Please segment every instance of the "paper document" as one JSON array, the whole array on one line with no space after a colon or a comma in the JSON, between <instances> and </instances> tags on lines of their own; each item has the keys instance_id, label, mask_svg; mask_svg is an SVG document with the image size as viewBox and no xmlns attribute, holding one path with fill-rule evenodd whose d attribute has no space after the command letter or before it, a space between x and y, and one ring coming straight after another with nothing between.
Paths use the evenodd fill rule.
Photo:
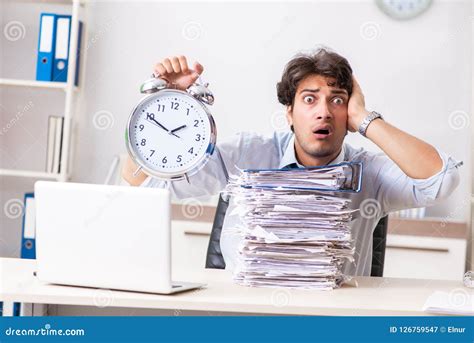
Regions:
<instances>
[{"instance_id":1,"label":"paper document","mask_svg":"<svg viewBox=\"0 0 474 343\"><path fill-rule=\"evenodd\" d=\"M459 288L449 292L436 291L427 299L423 307L423 311L430 313L460 315L474 315L474 291L471 289L465 288Z\"/></svg>"}]
</instances>

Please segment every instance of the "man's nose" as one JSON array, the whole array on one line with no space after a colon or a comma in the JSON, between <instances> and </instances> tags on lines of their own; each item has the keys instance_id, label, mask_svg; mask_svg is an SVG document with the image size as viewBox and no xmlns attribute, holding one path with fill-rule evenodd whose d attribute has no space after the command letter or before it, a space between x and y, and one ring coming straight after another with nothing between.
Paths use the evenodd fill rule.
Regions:
<instances>
[{"instance_id":1,"label":"man's nose","mask_svg":"<svg viewBox=\"0 0 474 343\"><path fill-rule=\"evenodd\" d=\"M333 116L326 102L324 101L319 104L318 108L316 108L316 119L320 119L324 120L331 119Z\"/></svg>"}]
</instances>

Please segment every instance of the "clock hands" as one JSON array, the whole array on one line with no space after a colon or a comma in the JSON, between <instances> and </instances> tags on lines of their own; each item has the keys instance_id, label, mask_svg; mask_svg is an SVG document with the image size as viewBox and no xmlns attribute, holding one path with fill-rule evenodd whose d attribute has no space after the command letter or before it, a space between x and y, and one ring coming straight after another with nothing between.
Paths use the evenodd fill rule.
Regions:
<instances>
[{"instance_id":1,"label":"clock hands","mask_svg":"<svg viewBox=\"0 0 474 343\"><path fill-rule=\"evenodd\" d=\"M172 133L173 133L187 127L187 125L181 125L183 126L179 126L179 127L174 129L169 132Z\"/></svg>"},{"instance_id":2,"label":"clock hands","mask_svg":"<svg viewBox=\"0 0 474 343\"><path fill-rule=\"evenodd\" d=\"M179 136L174 133L174 131L171 131L165 127L165 126L160 123L153 117L150 117L146 119L149 121L150 121L161 128L166 131L170 134L177 137L177 138L181 138Z\"/></svg>"},{"instance_id":3,"label":"clock hands","mask_svg":"<svg viewBox=\"0 0 474 343\"><path fill-rule=\"evenodd\" d=\"M163 125L157 121L157 120L153 118L155 117L149 117L146 119L154 123L161 128L166 131L169 132L169 129L168 129Z\"/></svg>"}]
</instances>

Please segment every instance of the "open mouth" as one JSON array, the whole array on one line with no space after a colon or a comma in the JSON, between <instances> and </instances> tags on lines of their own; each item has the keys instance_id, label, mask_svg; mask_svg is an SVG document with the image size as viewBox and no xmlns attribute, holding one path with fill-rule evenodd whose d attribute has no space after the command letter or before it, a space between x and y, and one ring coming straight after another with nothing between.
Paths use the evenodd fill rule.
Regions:
<instances>
[{"instance_id":1,"label":"open mouth","mask_svg":"<svg viewBox=\"0 0 474 343\"><path fill-rule=\"evenodd\" d=\"M314 130L313 129L313 134L315 135L317 139L322 139L326 138L332 134L332 131L330 127L326 126L325 127L321 127Z\"/></svg>"}]
</instances>

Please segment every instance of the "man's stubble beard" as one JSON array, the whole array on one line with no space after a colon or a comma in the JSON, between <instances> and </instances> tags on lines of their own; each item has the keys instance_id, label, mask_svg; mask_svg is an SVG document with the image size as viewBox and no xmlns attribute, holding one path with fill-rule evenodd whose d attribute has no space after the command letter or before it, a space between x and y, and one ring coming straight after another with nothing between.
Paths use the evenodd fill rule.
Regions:
<instances>
[{"instance_id":1,"label":"man's stubble beard","mask_svg":"<svg viewBox=\"0 0 474 343\"><path fill-rule=\"evenodd\" d=\"M295 131L295 137L299 144L301 148L306 154L311 156L315 158L325 158L330 156L340 151L345 137L346 133L340 142L329 143L324 146L311 147L309 143L308 145L305 140L299 138L299 134L298 136Z\"/></svg>"}]
</instances>

